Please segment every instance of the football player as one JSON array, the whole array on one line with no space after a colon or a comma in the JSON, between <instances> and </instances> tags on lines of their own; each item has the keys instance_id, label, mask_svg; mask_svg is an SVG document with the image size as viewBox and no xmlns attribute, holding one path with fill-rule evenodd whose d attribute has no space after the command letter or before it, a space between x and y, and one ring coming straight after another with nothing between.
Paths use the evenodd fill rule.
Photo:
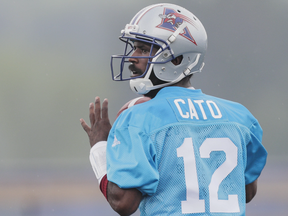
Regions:
<instances>
[{"instance_id":1,"label":"football player","mask_svg":"<svg viewBox=\"0 0 288 216\"><path fill-rule=\"evenodd\" d=\"M189 11L182 7L172 4L153 4L140 10L125 27L119 39L125 43L125 50L123 55L113 55L111 59L111 67L114 81L130 80L131 90L152 99L124 110L119 116L111 128L108 116L108 100L104 100L101 107L99 96L89 107L90 127L81 119L82 126L89 136L91 148L90 159L92 166L100 185L101 190L113 209L121 215L130 215L139 208L142 215L216 215L245 215L245 205L255 196L257 188L257 180L266 162L267 153L261 142L262 138L262 130L258 122L248 110L241 104L218 98L205 94L199 89L194 89L190 83L190 79L193 74L201 71L204 65L204 58L207 47L207 37L205 29L199 19ZM116 67L118 63L118 72Z\"/></svg>"}]
</instances>

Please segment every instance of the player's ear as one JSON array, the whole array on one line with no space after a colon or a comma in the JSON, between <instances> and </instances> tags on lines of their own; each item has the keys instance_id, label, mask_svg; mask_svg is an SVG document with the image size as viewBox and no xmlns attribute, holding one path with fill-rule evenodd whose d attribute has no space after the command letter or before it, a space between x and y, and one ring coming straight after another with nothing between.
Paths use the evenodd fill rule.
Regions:
<instances>
[{"instance_id":1,"label":"player's ear","mask_svg":"<svg viewBox=\"0 0 288 216\"><path fill-rule=\"evenodd\" d=\"M177 57L171 61L174 65L178 65L181 64L183 57L183 55L181 55Z\"/></svg>"}]
</instances>

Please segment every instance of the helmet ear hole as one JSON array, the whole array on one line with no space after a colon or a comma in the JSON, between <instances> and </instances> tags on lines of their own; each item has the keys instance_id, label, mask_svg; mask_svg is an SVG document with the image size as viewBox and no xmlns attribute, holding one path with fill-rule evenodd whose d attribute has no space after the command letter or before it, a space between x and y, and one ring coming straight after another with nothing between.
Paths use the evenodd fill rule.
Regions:
<instances>
[{"instance_id":1,"label":"helmet ear hole","mask_svg":"<svg viewBox=\"0 0 288 216\"><path fill-rule=\"evenodd\" d=\"M183 59L183 55L181 55L175 58L176 59L171 60L172 63L177 66L178 65L180 65Z\"/></svg>"}]
</instances>

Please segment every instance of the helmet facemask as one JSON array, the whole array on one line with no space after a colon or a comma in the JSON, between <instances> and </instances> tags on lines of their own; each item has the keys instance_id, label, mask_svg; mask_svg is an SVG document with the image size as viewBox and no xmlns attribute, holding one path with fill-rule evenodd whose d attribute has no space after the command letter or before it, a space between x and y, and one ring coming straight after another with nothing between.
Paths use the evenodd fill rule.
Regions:
<instances>
[{"instance_id":1,"label":"helmet facemask","mask_svg":"<svg viewBox=\"0 0 288 216\"><path fill-rule=\"evenodd\" d=\"M128 36L124 33L118 38L125 43L124 54L122 55L111 55L111 65L112 79L115 81L122 81L140 78L149 77L151 73L153 65L158 64L164 64L172 60L175 57L171 51L170 47L167 42L162 40L158 38L153 38L143 34L136 33L130 32L129 34L134 37ZM141 72L143 73L138 76L131 76L131 72L129 67L132 63L128 60L131 58L139 59L145 58L148 60L146 70ZM150 46L150 52L148 56L132 56L134 49L134 41L142 42ZM159 56L164 53L166 57L167 55L167 59L159 61L157 60ZM153 48L157 48L158 51L153 55ZM115 69L118 67L118 70Z\"/></svg>"}]
</instances>

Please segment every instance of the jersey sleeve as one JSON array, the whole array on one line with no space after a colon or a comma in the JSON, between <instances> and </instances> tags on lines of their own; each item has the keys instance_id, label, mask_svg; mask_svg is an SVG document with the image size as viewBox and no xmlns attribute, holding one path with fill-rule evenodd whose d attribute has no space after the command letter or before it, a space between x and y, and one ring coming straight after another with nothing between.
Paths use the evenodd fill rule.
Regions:
<instances>
[{"instance_id":1,"label":"jersey sleeve","mask_svg":"<svg viewBox=\"0 0 288 216\"><path fill-rule=\"evenodd\" d=\"M159 179L159 174L157 169L156 152L155 148L150 139L143 131L136 127L128 124L128 126L112 127L108 140L106 158L107 156L107 176L108 180L116 184L122 189L134 188L138 189L143 195L152 195L156 191Z\"/></svg>"},{"instance_id":2,"label":"jersey sleeve","mask_svg":"<svg viewBox=\"0 0 288 216\"><path fill-rule=\"evenodd\" d=\"M263 145L262 144L262 136L263 132L262 129L257 120L256 120L254 124L250 127L251 138L249 142L246 147L247 151L247 160L245 172L245 181L246 185L251 183L255 181L258 178L262 171L266 163L267 156L267 152Z\"/></svg>"}]
</instances>

